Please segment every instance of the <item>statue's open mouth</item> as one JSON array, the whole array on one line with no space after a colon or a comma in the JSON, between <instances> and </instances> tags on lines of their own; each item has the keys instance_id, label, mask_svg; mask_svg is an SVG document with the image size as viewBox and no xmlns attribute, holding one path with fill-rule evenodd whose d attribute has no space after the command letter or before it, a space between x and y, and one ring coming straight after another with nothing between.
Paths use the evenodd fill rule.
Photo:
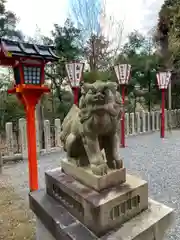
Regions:
<instances>
[{"instance_id":1,"label":"statue's open mouth","mask_svg":"<svg viewBox=\"0 0 180 240\"><path fill-rule=\"evenodd\" d=\"M104 102L105 98L103 95L97 95L99 96L95 96L94 99L95 102Z\"/></svg>"}]
</instances>

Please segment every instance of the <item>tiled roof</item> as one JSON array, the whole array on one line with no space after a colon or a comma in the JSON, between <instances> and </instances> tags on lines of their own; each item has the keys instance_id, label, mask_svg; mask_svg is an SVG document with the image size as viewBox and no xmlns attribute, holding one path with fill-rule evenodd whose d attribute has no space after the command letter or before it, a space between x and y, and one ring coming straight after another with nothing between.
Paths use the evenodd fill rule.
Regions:
<instances>
[{"instance_id":1,"label":"tiled roof","mask_svg":"<svg viewBox=\"0 0 180 240\"><path fill-rule=\"evenodd\" d=\"M1 38L0 39L0 48L4 53L12 56L13 57L19 57L23 56L39 58L43 58L43 59L51 61L57 60L60 58L54 53L55 48L52 46L37 45L23 42L14 41Z\"/></svg>"}]
</instances>

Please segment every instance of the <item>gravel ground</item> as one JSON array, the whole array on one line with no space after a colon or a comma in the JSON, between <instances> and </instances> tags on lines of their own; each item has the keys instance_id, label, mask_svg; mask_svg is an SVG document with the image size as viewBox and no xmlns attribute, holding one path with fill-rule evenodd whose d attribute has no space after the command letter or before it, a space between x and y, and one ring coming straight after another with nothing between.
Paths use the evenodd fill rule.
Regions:
<instances>
[{"instance_id":1,"label":"gravel ground","mask_svg":"<svg viewBox=\"0 0 180 240\"><path fill-rule=\"evenodd\" d=\"M120 153L124 160L124 164L129 172L138 176L148 181L149 185L149 196L155 200L159 201L175 209L176 213L176 221L168 235L167 240L173 240L180 239L180 173L179 155L177 151L180 151L180 131L173 131L172 134L168 134L166 139L161 140L158 133L151 134L133 137L129 137L127 140L127 147L124 149L120 149ZM21 162L19 163L6 165L3 170L3 173L0 177L0 181L5 181L12 185L23 198L27 200L28 188L28 173L27 162ZM52 153L52 154L41 157L39 161L39 184L42 189L44 186L44 171L60 166L60 160L64 154L56 153Z\"/></svg>"},{"instance_id":2,"label":"gravel ground","mask_svg":"<svg viewBox=\"0 0 180 240\"><path fill-rule=\"evenodd\" d=\"M28 199L29 188L27 187L29 186L28 179L28 162L26 161L22 161L15 164L10 164L4 165L3 172L4 173L0 175L0 181L1 179L9 183L9 185L13 186L14 189L17 189L17 192L22 196L27 199ZM44 172L51 169L56 168L60 166L60 159L65 156L64 153L57 152L46 155L42 156L41 156L38 163L39 175L39 188L44 188L44 182L45 184L44 176Z\"/></svg>"},{"instance_id":3,"label":"gravel ground","mask_svg":"<svg viewBox=\"0 0 180 240\"><path fill-rule=\"evenodd\" d=\"M138 136L127 139L127 148L121 150L121 154L124 159L124 162L128 171L148 181L149 187L149 196L155 200L165 204L170 207L174 208L176 212L176 220L168 234L167 239L170 240L175 240L180 239L180 177L180 163L179 165L180 157L180 131L173 131L172 134L167 134L167 137L164 139L160 139L159 133L155 133L150 135Z\"/></svg>"},{"instance_id":4,"label":"gravel ground","mask_svg":"<svg viewBox=\"0 0 180 240\"><path fill-rule=\"evenodd\" d=\"M27 206L27 204L22 197L18 195L13 188L5 184L3 184L3 186L1 181L0 192L0 239L3 240L34 240L35 238L35 221L33 214L29 209Z\"/></svg>"}]
</instances>

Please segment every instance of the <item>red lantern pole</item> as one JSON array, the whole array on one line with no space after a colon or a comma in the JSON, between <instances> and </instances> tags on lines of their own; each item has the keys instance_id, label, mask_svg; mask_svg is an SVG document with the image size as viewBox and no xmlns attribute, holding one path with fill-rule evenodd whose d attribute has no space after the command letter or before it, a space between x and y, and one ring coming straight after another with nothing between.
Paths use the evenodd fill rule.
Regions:
<instances>
[{"instance_id":1,"label":"red lantern pole","mask_svg":"<svg viewBox=\"0 0 180 240\"><path fill-rule=\"evenodd\" d=\"M125 145L125 114L124 110L125 96L125 85L122 85L122 101L123 109L121 119L121 147L123 147L124 149Z\"/></svg>"},{"instance_id":2,"label":"red lantern pole","mask_svg":"<svg viewBox=\"0 0 180 240\"><path fill-rule=\"evenodd\" d=\"M36 142L36 136L35 117L35 105L31 105L33 106L27 106L28 110L26 111L27 127L28 146L28 156L29 162L28 160L29 168L29 181L30 191L33 191L38 190L38 172L37 161Z\"/></svg>"},{"instance_id":3,"label":"red lantern pole","mask_svg":"<svg viewBox=\"0 0 180 240\"><path fill-rule=\"evenodd\" d=\"M162 98L161 111L161 138L164 138L165 136L165 89L161 89Z\"/></svg>"},{"instance_id":4,"label":"red lantern pole","mask_svg":"<svg viewBox=\"0 0 180 240\"><path fill-rule=\"evenodd\" d=\"M34 191L38 190L38 165L37 160L36 141L36 137L35 116L35 107L39 100L43 94L50 91L48 87L42 86L36 86L30 85L30 86L23 84L19 85L8 91L10 93L15 93L19 99L25 107L26 112L27 128L28 151L28 155L29 173L29 185L30 191Z\"/></svg>"},{"instance_id":5,"label":"red lantern pole","mask_svg":"<svg viewBox=\"0 0 180 240\"><path fill-rule=\"evenodd\" d=\"M121 64L114 66L115 73L119 84L120 85L122 90L121 94L122 100L123 110L121 116L120 125L121 123L121 128L120 143L121 147L125 148L125 113L124 109L125 95L125 85L127 85L129 81L130 77L130 75L131 65L127 64Z\"/></svg>"},{"instance_id":6,"label":"red lantern pole","mask_svg":"<svg viewBox=\"0 0 180 240\"><path fill-rule=\"evenodd\" d=\"M78 101L79 91L79 87L73 87L72 90L73 90L74 100L74 104L77 105L78 105Z\"/></svg>"},{"instance_id":7,"label":"red lantern pole","mask_svg":"<svg viewBox=\"0 0 180 240\"><path fill-rule=\"evenodd\" d=\"M165 137L165 91L168 87L169 82L171 77L171 72L169 71L165 72L160 72L156 74L157 78L157 81L159 88L161 91L162 100L161 105L161 122L160 137L163 138Z\"/></svg>"}]
</instances>

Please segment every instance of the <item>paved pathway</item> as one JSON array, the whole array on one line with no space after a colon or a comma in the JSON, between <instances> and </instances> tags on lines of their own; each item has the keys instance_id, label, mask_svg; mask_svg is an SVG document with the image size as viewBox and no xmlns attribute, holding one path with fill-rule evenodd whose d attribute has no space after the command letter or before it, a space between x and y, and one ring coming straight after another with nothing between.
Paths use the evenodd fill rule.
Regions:
<instances>
[{"instance_id":1,"label":"paved pathway","mask_svg":"<svg viewBox=\"0 0 180 240\"><path fill-rule=\"evenodd\" d=\"M173 239L173 240L180 239L180 131L173 131L172 134L168 134L167 138L163 140L159 138L159 133L155 133L151 134L133 137L129 137L127 140L127 147L124 149L120 149L120 154L124 159L124 163L129 172L141 177L149 182L149 196L154 199L166 204L171 207L175 208L176 212L176 221L171 232L168 234L168 240ZM0 181L3 180L8 182L13 185L16 190L24 197L27 198L28 188L28 174L27 161L19 163L5 166L3 173L0 177ZM39 175L40 187L44 187L44 171L60 166L60 160L64 154L62 153L52 153L52 154L41 157L39 161Z\"/></svg>"}]
</instances>

